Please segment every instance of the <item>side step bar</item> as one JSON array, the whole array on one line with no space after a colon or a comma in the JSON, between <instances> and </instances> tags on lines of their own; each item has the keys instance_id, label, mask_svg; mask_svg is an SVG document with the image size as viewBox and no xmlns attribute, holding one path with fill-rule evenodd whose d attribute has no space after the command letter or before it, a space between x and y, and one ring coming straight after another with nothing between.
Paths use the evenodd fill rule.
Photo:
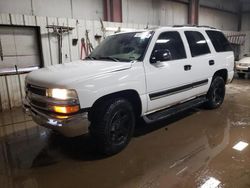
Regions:
<instances>
[{"instance_id":1,"label":"side step bar","mask_svg":"<svg viewBox=\"0 0 250 188\"><path fill-rule=\"evenodd\" d=\"M178 104L174 106L158 111L151 114L149 114L143 117L146 123L152 123L161 120L165 119L171 116L184 111L188 109L196 107L202 104L207 101L207 100L205 96L202 96L180 104Z\"/></svg>"}]
</instances>

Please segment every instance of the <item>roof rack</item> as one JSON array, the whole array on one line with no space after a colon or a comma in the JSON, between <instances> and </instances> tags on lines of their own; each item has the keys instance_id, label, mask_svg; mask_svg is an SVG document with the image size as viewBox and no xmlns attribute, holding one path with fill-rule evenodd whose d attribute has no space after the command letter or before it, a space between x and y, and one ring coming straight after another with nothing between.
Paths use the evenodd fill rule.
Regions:
<instances>
[{"instance_id":1,"label":"roof rack","mask_svg":"<svg viewBox=\"0 0 250 188\"><path fill-rule=\"evenodd\" d=\"M199 25L196 27L203 27L213 29L217 29L215 27L204 25Z\"/></svg>"},{"instance_id":2,"label":"roof rack","mask_svg":"<svg viewBox=\"0 0 250 188\"><path fill-rule=\"evenodd\" d=\"M217 28L209 26L203 25L193 25L189 24L185 24L183 25L173 25L173 27L193 27L206 28L215 29Z\"/></svg>"},{"instance_id":3,"label":"roof rack","mask_svg":"<svg viewBox=\"0 0 250 188\"><path fill-rule=\"evenodd\" d=\"M173 25L173 27L197 27L197 25L185 24L183 25Z\"/></svg>"}]
</instances>

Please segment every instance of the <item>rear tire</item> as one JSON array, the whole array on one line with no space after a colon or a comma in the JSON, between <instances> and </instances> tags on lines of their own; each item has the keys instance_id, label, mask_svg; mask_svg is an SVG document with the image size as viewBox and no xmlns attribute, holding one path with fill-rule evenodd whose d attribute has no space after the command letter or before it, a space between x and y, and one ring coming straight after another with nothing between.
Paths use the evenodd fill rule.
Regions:
<instances>
[{"instance_id":1,"label":"rear tire","mask_svg":"<svg viewBox=\"0 0 250 188\"><path fill-rule=\"evenodd\" d=\"M223 78L219 76L218 76L213 79L210 87L206 97L207 98L207 102L205 103L205 107L209 109L215 109L219 107L220 107L224 100L225 94L225 82Z\"/></svg>"},{"instance_id":2,"label":"rear tire","mask_svg":"<svg viewBox=\"0 0 250 188\"><path fill-rule=\"evenodd\" d=\"M103 102L97 106L93 113L93 117L90 128L90 132L97 144L98 150L102 153L106 155L111 155L115 154L119 152L127 146L133 135L135 123L135 114L132 106L130 102L125 99L121 98L111 99Z\"/></svg>"},{"instance_id":3,"label":"rear tire","mask_svg":"<svg viewBox=\"0 0 250 188\"><path fill-rule=\"evenodd\" d=\"M245 77L245 73L238 73L238 77L242 79L246 78Z\"/></svg>"}]
</instances>

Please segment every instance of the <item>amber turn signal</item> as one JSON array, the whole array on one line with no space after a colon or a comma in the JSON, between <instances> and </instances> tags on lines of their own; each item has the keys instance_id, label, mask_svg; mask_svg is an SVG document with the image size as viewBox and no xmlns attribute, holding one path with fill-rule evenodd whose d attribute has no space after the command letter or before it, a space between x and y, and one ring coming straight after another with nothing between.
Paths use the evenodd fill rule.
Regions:
<instances>
[{"instance_id":1,"label":"amber turn signal","mask_svg":"<svg viewBox=\"0 0 250 188\"><path fill-rule=\"evenodd\" d=\"M53 106L53 111L58 113L67 114L75 113L79 111L80 109L78 105L76 106Z\"/></svg>"}]
</instances>

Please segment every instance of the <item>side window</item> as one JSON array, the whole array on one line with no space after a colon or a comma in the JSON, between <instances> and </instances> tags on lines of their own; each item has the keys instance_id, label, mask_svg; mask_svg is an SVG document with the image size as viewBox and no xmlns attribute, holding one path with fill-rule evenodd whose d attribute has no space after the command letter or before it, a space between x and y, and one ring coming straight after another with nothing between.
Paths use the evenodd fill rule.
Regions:
<instances>
[{"instance_id":1,"label":"side window","mask_svg":"<svg viewBox=\"0 0 250 188\"><path fill-rule=\"evenodd\" d=\"M161 33L156 42L151 58L154 58L154 53L161 52L162 52L163 56L167 54L167 58L160 58L156 60L159 61L165 61L176 60L186 58L186 54L184 46L180 35L179 32L173 31L175 32L170 31L172 32L167 32Z\"/></svg>"},{"instance_id":2,"label":"side window","mask_svg":"<svg viewBox=\"0 0 250 188\"><path fill-rule=\"evenodd\" d=\"M194 31L185 31L185 34L188 42L192 57L194 57L207 54L210 53L210 50L206 41L204 37L200 32Z\"/></svg>"},{"instance_id":3,"label":"side window","mask_svg":"<svg viewBox=\"0 0 250 188\"><path fill-rule=\"evenodd\" d=\"M216 51L216 52L220 52L233 51L231 46L230 44L224 35L224 34L218 31L207 30L206 32L210 39Z\"/></svg>"}]
</instances>

